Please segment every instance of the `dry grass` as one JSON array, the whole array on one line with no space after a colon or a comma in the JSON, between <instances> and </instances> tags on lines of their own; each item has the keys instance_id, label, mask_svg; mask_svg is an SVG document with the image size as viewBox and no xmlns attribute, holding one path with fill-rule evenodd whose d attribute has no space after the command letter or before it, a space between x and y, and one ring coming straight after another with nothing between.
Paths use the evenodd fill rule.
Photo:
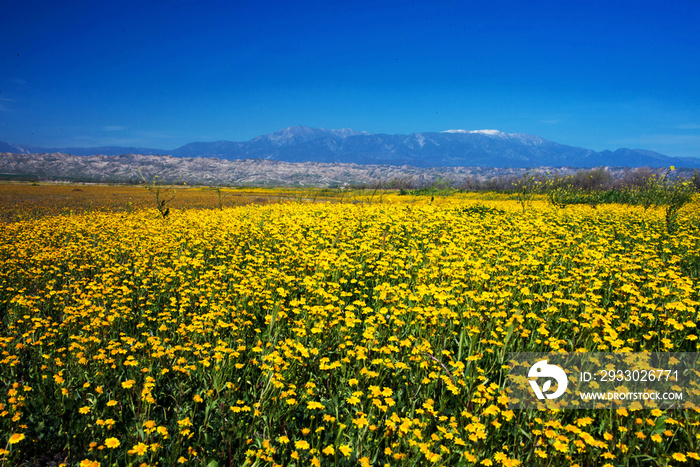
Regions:
<instances>
[{"instance_id":1,"label":"dry grass","mask_svg":"<svg viewBox=\"0 0 700 467\"><path fill-rule=\"evenodd\" d=\"M107 185L0 183L0 221L11 222L53 215L99 211L108 212L128 212L156 206L154 194L141 185ZM214 189L207 187L179 187L161 187L161 198L168 200L166 206L174 210L193 209L219 209L219 193ZM252 204L265 204L274 203L290 198L290 193L278 193L268 190L221 188L221 207L229 207Z\"/></svg>"}]
</instances>

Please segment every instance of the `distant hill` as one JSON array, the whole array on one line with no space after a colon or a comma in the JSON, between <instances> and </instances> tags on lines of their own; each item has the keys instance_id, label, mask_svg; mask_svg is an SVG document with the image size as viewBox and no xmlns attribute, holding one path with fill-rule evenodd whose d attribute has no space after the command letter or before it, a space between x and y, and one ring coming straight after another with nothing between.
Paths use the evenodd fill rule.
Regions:
<instances>
[{"instance_id":1,"label":"distant hill","mask_svg":"<svg viewBox=\"0 0 700 467\"><path fill-rule=\"evenodd\" d=\"M137 155L129 154L113 156L102 155L80 156L57 153L0 153L0 180L62 181L116 183L141 183L143 179L152 180L157 175L162 183L217 186L306 186L329 187L356 186L399 188L417 188L433 185L437 183L470 189L480 186L501 189L510 187L513 179L520 177L529 170L524 168L452 167L423 168L408 166L305 162L294 163L260 159L253 159L229 161L213 157L182 158L160 155ZM614 179L621 179L637 173L641 176L655 173L661 177L668 168L645 169L609 168L605 171ZM572 175L583 169L567 167L540 167L535 171L559 176ZM686 178L692 177L694 169L677 169L677 175Z\"/></svg>"},{"instance_id":2,"label":"distant hill","mask_svg":"<svg viewBox=\"0 0 700 467\"><path fill-rule=\"evenodd\" d=\"M671 157L647 150L625 148L598 152L588 149L564 145L531 135L501 132L496 130L452 130L401 135L374 134L347 129L333 130L295 126L243 142L220 141L214 142L194 142L173 150L111 146L94 148L41 148L0 142L0 152L25 153L61 153L81 156L134 154L153 155L170 155L181 158L196 157L213 157L228 160L259 159L290 162L343 163L425 167L476 167L499 168L568 167L589 168L603 166L626 167L666 167L670 166L700 168L700 158L683 158Z\"/></svg>"}]
</instances>

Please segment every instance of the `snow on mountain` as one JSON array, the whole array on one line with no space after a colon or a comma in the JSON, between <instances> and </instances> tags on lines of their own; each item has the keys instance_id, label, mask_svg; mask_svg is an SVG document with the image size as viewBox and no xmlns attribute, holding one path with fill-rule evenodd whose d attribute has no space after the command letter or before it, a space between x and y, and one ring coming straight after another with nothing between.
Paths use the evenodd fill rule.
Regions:
<instances>
[{"instance_id":1,"label":"snow on mountain","mask_svg":"<svg viewBox=\"0 0 700 467\"><path fill-rule=\"evenodd\" d=\"M450 130L445 130L440 133L450 133L473 134L483 134L493 136L505 136L509 135L498 130L492 129L474 130L456 129L452 129Z\"/></svg>"}]
</instances>

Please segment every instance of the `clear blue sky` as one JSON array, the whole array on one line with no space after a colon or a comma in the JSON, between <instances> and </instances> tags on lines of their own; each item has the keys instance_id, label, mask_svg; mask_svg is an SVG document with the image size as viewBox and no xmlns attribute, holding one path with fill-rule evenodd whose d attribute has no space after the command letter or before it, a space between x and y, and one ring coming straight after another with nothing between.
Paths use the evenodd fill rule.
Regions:
<instances>
[{"instance_id":1,"label":"clear blue sky","mask_svg":"<svg viewBox=\"0 0 700 467\"><path fill-rule=\"evenodd\" d=\"M674 156L700 156L700 1L567 1L347 1L121 1L117 2L12 0L3 3L0 26L0 141L47 146L127 145L173 149L191 141L243 141L293 125L351 129L390 134L465 129L497 129L505 132L534 134L561 143L594 149L643 148Z\"/></svg>"}]
</instances>

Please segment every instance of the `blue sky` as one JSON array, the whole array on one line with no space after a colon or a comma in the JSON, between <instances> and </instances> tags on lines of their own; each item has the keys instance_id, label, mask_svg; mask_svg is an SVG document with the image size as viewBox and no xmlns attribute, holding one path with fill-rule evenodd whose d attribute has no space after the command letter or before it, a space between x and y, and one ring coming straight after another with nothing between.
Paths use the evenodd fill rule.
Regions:
<instances>
[{"instance_id":1,"label":"blue sky","mask_svg":"<svg viewBox=\"0 0 700 467\"><path fill-rule=\"evenodd\" d=\"M47 146L83 146L118 145L173 149L191 141L243 141L293 125L351 129L390 134L465 129L496 129L506 132L535 134L556 142L598 150L623 147L652 149L671 156L700 156L700 1L461 1L403 2L355 0L351 2L130 1L110 2L24 0L5 2L0 24L0 141Z\"/></svg>"}]
</instances>

